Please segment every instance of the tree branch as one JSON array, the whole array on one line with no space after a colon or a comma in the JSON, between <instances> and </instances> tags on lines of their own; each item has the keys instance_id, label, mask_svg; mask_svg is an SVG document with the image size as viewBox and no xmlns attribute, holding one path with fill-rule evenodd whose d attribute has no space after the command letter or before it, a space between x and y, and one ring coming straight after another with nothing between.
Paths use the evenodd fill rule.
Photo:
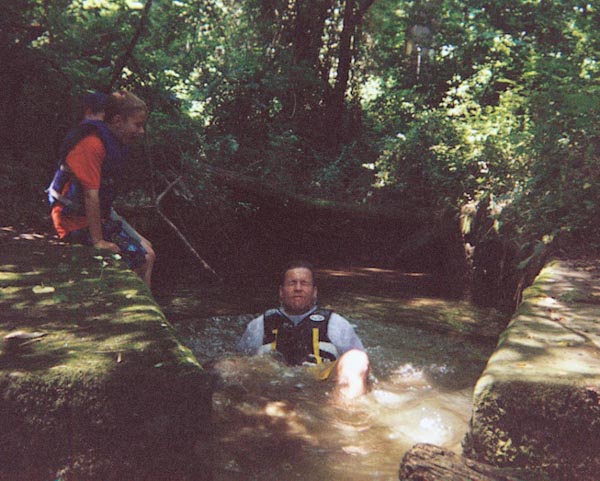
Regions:
<instances>
[{"instance_id":1,"label":"tree branch","mask_svg":"<svg viewBox=\"0 0 600 481\"><path fill-rule=\"evenodd\" d=\"M153 0L147 0L145 5L137 28L131 40L127 49L121 58L114 71L107 91L112 91L124 68L132 55L136 45L148 19L151 6Z\"/></svg>"},{"instance_id":2,"label":"tree branch","mask_svg":"<svg viewBox=\"0 0 600 481\"><path fill-rule=\"evenodd\" d=\"M158 213L161 217L176 233L191 252L198 260L206 270L207 270L221 283L222 279L214 270L198 253L187 239L175 225L160 208L160 202L169 191L181 180L181 176L170 183L162 193L157 198L155 204Z\"/></svg>"}]
</instances>

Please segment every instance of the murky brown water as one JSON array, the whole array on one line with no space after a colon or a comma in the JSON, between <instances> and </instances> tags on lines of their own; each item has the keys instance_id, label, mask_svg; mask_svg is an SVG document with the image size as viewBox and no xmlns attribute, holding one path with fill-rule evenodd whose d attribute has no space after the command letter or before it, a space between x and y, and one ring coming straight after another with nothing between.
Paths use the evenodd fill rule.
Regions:
<instances>
[{"instance_id":1,"label":"murky brown water","mask_svg":"<svg viewBox=\"0 0 600 481\"><path fill-rule=\"evenodd\" d=\"M447 447L458 452L470 418L472 389L493 348L493 343L477 343L455 334L435 332L400 322L351 319L367 348L372 364L372 388L369 394L350 404L342 405L335 398L332 381L320 381L306 368L288 367L269 357L243 357L234 351L235 344L253 315L225 315L195 319L193 307L188 313L176 303L185 304L185 299L174 297L163 308L168 316L173 312L175 324L200 361L215 372L219 379L213 402L216 429L215 464L215 481L286 481L298 479L305 481L394 481L398 479L398 467L403 454L416 443L427 442ZM454 302L436 299L439 308L456 311L459 307ZM194 289L182 291L184 297L194 296Z\"/></svg>"}]
</instances>

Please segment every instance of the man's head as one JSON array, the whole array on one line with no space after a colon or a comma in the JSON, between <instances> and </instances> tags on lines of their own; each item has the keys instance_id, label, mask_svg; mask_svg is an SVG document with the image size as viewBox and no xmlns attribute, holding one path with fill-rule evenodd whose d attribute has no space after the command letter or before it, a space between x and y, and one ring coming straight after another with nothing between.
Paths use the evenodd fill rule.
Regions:
<instances>
[{"instance_id":1,"label":"man's head","mask_svg":"<svg viewBox=\"0 0 600 481\"><path fill-rule=\"evenodd\" d=\"M317 296L317 288L315 284L314 266L309 262L301 260L289 263L285 268L282 273L279 289L279 295L281 304L287 313L293 315L301 314L308 311L316 304Z\"/></svg>"},{"instance_id":2,"label":"man's head","mask_svg":"<svg viewBox=\"0 0 600 481\"><path fill-rule=\"evenodd\" d=\"M140 99L132 93L125 91L120 91L114 93L109 96L106 102L104 119L112 133L124 144L131 144L138 137L144 134L144 128L148 112L145 102Z\"/></svg>"},{"instance_id":3,"label":"man's head","mask_svg":"<svg viewBox=\"0 0 600 481\"><path fill-rule=\"evenodd\" d=\"M108 97L109 96L101 92L95 92L86 94L83 98L83 103L84 119L89 120L103 120L105 113L105 105Z\"/></svg>"}]
</instances>

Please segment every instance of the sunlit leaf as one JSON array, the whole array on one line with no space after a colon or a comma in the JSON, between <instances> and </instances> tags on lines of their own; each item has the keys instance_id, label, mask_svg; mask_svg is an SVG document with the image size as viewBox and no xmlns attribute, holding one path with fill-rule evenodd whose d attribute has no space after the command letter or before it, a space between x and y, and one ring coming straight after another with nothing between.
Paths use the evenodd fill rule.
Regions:
<instances>
[{"instance_id":1,"label":"sunlit leaf","mask_svg":"<svg viewBox=\"0 0 600 481\"><path fill-rule=\"evenodd\" d=\"M32 288L32 291L36 294L40 294L51 293L55 291L55 287L49 286L37 285Z\"/></svg>"}]
</instances>

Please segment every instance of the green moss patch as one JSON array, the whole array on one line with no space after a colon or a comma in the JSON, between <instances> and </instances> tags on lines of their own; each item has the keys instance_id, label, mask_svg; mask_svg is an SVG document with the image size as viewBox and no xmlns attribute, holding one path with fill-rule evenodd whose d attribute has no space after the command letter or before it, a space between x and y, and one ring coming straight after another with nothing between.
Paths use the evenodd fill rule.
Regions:
<instances>
[{"instance_id":1,"label":"green moss patch","mask_svg":"<svg viewBox=\"0 0 600 481\"><path fill-rule=\"evenodd\" d=\"M600 450L600 360L598 356L600 345L600 308L594 300L600 295L598 262L555 261L543 269L533 285L524 292L524 301L518 309L507 330L501 336L497 347L475 388L474 397L474 409L470 433L464 445L467 455L501 466L519 467L544 472L557 481L569 480L596 481L600 464L597 454Z\"/></svg>"},{"instance_id":2,"label":"green moss patch","mask_svg":"<svg viewBox=\"0 0 600 481\"><path fill-rule=\"evenodd\" d=\"M0 466L0 479L63 480L168 480L210 479L210 425L212 381L188 349L180 343L172 326L166 319L141 280L117 260L91 248L60 245L46 239L17 237L5 231L0 237L0 342L0 458L7 461Z\"/></svg>"}]
</instances>

